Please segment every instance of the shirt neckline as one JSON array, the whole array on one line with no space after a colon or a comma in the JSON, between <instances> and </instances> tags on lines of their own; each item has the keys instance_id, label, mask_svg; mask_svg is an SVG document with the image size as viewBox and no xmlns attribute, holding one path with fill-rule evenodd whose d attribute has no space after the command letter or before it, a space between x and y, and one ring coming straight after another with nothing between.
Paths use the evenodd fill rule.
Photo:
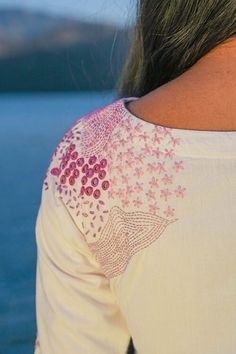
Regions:
<instances>
[{"instance_id":1,"label":"shirt neckline","mask_svg":"<svg viewBox=\"0 0 236 354\"><path fill-rule=\"evenodd\" d=\"M156 131L164 132L167 136L171 136L178 139L180 143L175 148L175 153L180 157L185 157L210 158L217 159L221 158L226 159L231 158L236 159L236 131L202 130L176 128L160 125L143 119L130 112L126 106L126 103L140 98L136 96L132 96L128 97L123 97L115 101L115 109L118 109L122 117L130 120L134 125L140 124L148 135Z\"/></svg>"},{"instance_id":2,"label":"shirt neckline","mask_svg":"<svg viewBox=\"0 0 236 354\"><path fill-rule=\"evenodd\" d=\"M152 127L159 127L165 129L170 129L173 133L175 132L187 135L191 135L191 134L199 136L201 135L205 136L207 134L225 135L231 135L231 134L236 137L236 130L202 130L183 128L177 128L161 125L160 124L149 121L135 115L127 108L126 103L139 99L140 97L135 96L131 96L129 97L124 97L120 99L120 101L123 107L122 107L126 115L137 121L141 122L144 124L149 125Z\"/></svg>"}]
</instances>

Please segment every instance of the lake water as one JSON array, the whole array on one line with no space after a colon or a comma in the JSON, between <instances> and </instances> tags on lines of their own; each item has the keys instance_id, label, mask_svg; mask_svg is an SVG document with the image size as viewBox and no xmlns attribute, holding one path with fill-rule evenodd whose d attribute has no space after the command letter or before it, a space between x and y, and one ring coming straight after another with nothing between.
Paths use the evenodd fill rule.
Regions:
<instances>
[{"instance_id":1,"label":"lake water","mask_svg":"<svg viewBox=\"0 0 236 354\"><path fill-rule=\"evenodd\" d=\"M0 94L0 141L1 147L0 170L0 186L1 190L0 207L0 235L1 239L0 256L0 354L33 354L36 328L35 311L35 285L36 261L35 223L40 201L42 183L49 160L57 144L65 132L72 124L77 119L100 106L110 103L115 97L115 93L106 91L98 93L88 92L79 93L75 92L55 93Z\"/></svg>"}]
</instances>

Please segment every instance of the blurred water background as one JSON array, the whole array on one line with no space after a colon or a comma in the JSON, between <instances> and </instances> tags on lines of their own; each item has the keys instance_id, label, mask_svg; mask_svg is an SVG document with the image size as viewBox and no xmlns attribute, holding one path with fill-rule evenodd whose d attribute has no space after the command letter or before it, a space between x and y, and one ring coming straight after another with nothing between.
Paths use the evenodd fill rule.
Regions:
<instances>
[{"instance_id":1,"label":"blurred water background","mask_svg":"<svg viewBox=\"0 0 236 354\"><path fill-rule=\"evenodd\" d=\"M0 197L0 354L33 354L36 331L35 289L36 283L36 257L35 224L40 202L43 180L52 154L59 141L76 119L112 101L116 95L115 86L121 72L132 35L136 0L62 0L58 1L44 0L0 0L0 186L1 190Z\"/></svg>"},{"instance_id":2,"label":"blurred water background","mask_svg":"<svg viewBox=\"0 0 236 354\"><path fill-rule=\"evenodd\" d=\"M76 119L93 110L112 101L115 96L113 91L103 91L99 92L25 93L18 94L8 93L0 95L1 118L0 123L0 148L1 152L0 165L0 186L1 190L0 207L1 242L0 253L0 354L28 354L33 353L36 327L35 322L35 283L36 261L35 222L40 201L41 191L44 175L50 159L55 147L65 132Z\"/></svg>"}]
</instances>

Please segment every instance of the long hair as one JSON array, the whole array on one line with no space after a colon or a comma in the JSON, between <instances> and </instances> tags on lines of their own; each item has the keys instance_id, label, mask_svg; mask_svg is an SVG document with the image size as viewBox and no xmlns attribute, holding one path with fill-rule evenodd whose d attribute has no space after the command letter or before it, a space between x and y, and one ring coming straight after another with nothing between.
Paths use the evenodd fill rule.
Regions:
<instances>
[{"instance_id":1,"label":"long hair","mask_svg":"<svg viewBox=\"0 0 236 354\"><path fill-rule=\"evenodd\" d=\"M118 97L131 96L141 96L178 77L194 64L202 57L215 47L231 37L236 36L236 0L137 0L136 15L136 20L131 37L131 42L128 48L128 53L123 66L115 88L117 93Z\"/></svg>"}]
</instances>

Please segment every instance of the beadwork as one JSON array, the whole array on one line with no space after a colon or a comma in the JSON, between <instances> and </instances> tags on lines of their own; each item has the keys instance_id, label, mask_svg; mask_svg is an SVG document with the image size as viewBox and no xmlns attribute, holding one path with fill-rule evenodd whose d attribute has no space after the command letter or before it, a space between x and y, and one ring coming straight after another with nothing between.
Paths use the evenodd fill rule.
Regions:
<instances>
[{"instance_id":1,"label":"beadwork","mask_svg":"<svg viewBox=\"0 0 236 354\"><path fill-rule=\"evenodd\" d=\"M140 250L148 246L158 238L169 224L177 220L176 215L176 208L178 200L184 197L186 190L182 185L177 175L184 169L183 161L175 158L175 146L180 144L180 139L173 136L172 129L156 125L150 126L148 131L145 122L134 121L126 112L122 99L116 101L85 116L74 123L70 130L66 133L56 149L52 158L49 170L50 174L53 178L59 198L63 200L83 232L85 238L92 252L102 267L105 275L110 278L123 274L132 256ZM49 186L49 176L47 172L44 183L46 191Z\"/></svg>"}]
</instances>

